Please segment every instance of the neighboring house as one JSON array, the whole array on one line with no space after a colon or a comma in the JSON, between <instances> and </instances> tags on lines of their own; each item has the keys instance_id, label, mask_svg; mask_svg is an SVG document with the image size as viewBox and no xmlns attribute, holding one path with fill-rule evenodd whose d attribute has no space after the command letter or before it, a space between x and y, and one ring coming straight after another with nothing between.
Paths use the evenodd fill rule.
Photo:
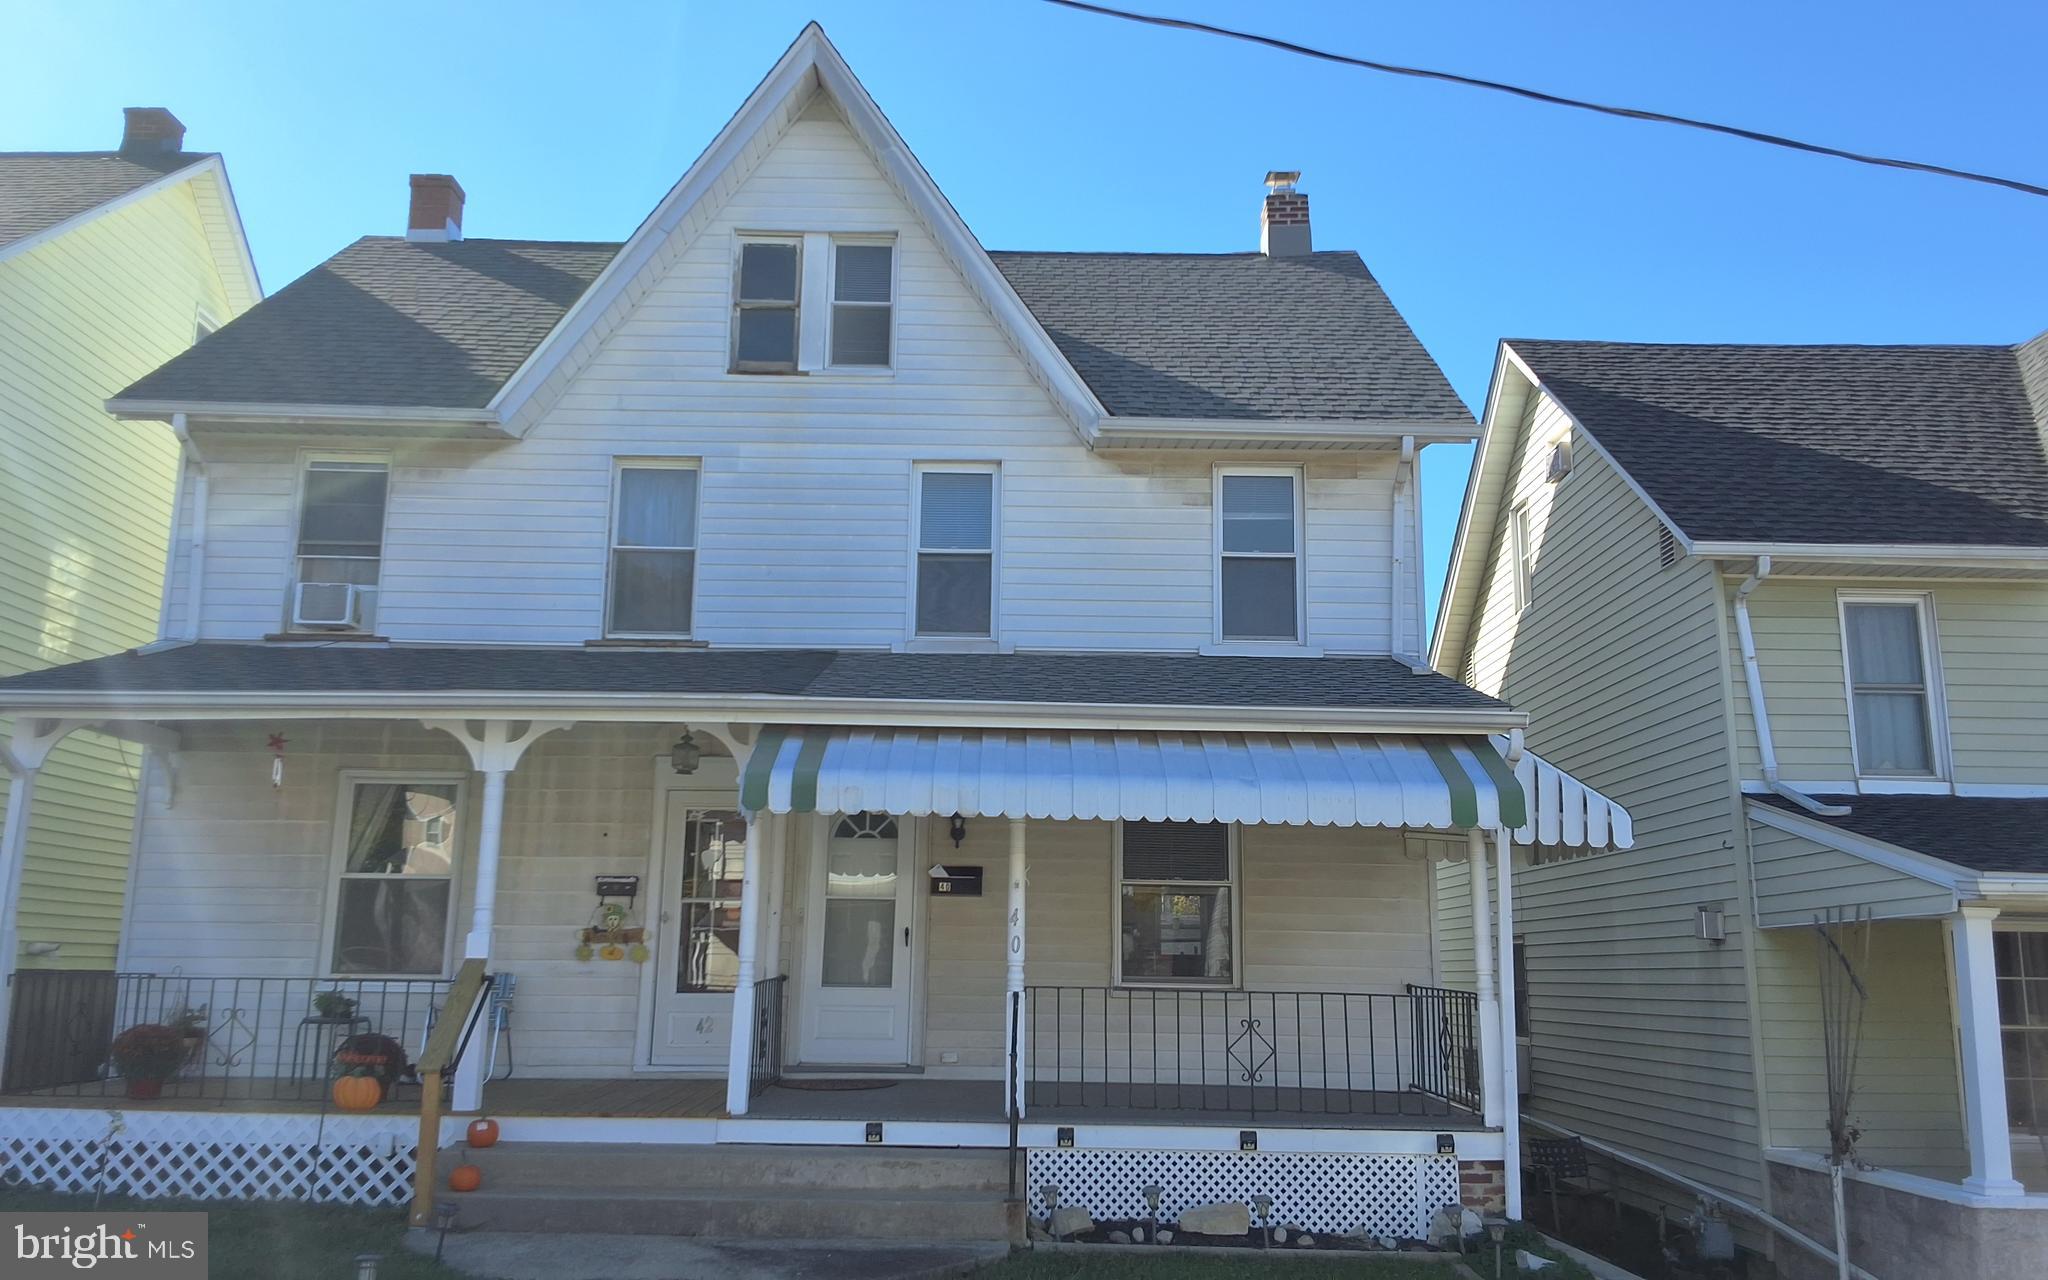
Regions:
<instances>
[{"instance_id":1,"label":"neighboring house","mask_svg":"<svg viewBox=\"0 0 2048 1280\"><path fill-rule=\"evenodd\" d=\"M171 645L0 683L0 705L68 722L117 721L163 734L139 830L136 887L108 1031L193 1010L195 1053L160 1105L128 1104L122 1152L157 1161L232 1132L266 1152L172 1180L196 1195L302 1190L274 1153L327 1144L319 1194L391 1202L413 1193L416 1088L369 1116L320 1115L335 1040L358 1057L389 1040L430 1069L472 1010L487 969L486 1021L457 1066L453 1106L502 1121L491 1186L462 1200L463 1223L589 1229L591 1199L618 1192L605 1226L716 1232L783 1200L705 1144L883 1145L896 1153L776 1230L942 1234L1008 1231L1002 1152L1022 1147L1030 1198L1136 1218L1155 1179L1167 1219L1202 1201L1272 1195L1278 1222L1416 1236L1443 1203L1514 1204L1501 1156L1514 1139L1491 934L1467 935L1463 990L1438 984L1427 860L1482 866L1510 829L1567 822L1583 844L1627 843L1627 815L1520 751L1523 715L1425 668L1416 454L1477 428L1358 256L1311 249L1307 196L1273 174L1259 253L986 253L814 25L624 245L464 239L464 191L448 176L416 175L407 236L362 239L109 403L122 418L182 420L205 481L172 550ZM90 1146L34 1146L101 1132L100 1038L49 1082L80 1104L0 1109L0 1150L44 1182L91 1177ZM783 1172L810 1187L847 1162L813 1150ZM935 1167L901 1148L963 1148ZM606 1144L563 1164L562 1142Z\"/></svg>"},{"instance_id":2,"label":"neighboring house","mask_svg":"<svg viewBox=\"0 0 2048 1280\"><path fill-rule=\"evenodd\" d=\"M1515 920L1526 954L1529 1114L1776 1213L1822 1239L1831 1238L1822 1157L1829 1148L1817 919L1851 923L1842 944L1868 993L1851 1122L1860 1133L1849 1201L1854 1260L1881 1275L2001 1275L2024 1241L2048 1245L2048 684L2048 335L2017 347L1681 346L1511 340L1502 346L1434 643L1437 668L1530 713L1532 745L1630 807L1638 844L1623 867L1543 850L1517 878ZM1438 880L1445 914L1461 910L1456 871Z\"/></svg>"},{"instance_id":3,"label":"neighboring house","mask_svg":"<svg viewBox=\"0 0 2048 1280\"><path fill-rule=\"evenodd\" d=\"M182 150L183 126L163 108L130 108L119 150L98 152L0 152L0 510L0 677L109 654L155 639L178 464L178 441L158 423L109 430L104 399L253 305L261 295L220 156ZM0 953L9 969L110 968L116 957L141 755L131 744L95 734L67 740L37 772L42 784L22 856L0 867L0 882L20 909L0 930ZM0 798L3 812L18 790Z\"/></svg>"}]
</instances>

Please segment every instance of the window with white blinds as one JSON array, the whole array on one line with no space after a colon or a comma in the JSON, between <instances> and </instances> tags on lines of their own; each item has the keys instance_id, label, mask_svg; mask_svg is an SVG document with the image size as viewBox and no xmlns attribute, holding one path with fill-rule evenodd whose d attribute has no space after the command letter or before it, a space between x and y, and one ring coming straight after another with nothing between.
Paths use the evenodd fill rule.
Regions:
<instances>
[{"instance_id":1,"label":"window with white blinds","mask_svg":"<svg viewBox=\"0 0 2048 1280\"><path fill-rule=\"evenodd\" d=\"M915 634L920 637L985 639L993 637L997 471L988 467L967 468L922 466L916 472Z\"/></svg>"},{"instance_id":2,"label":"window with white blinds","mask_svg":"<svg viewBox=\"0 0 2048 1280\"><path fill-rule=\"evenodd\" d=\"M1263 468L1220 471L1217 480L1217 624L1219 640L1293 643L1301 641L1301 474L1297 469Z\"/></svg>"},{"instance_id":3,"label":"window with white blinds","mask_svg":"<svg viewBox=\"0 0 2048 1280\"><path fill-rule=\"evenodd\" d=\"M893 249L892 245L835 242L829 364L836 366L886 366L890 364L893 299Z\"/></svg>"},{"instance_id":4,"label":"window with white blinds","mask_svg":"<svg viewBox=\"0 0 2048 1280\"><path fill-rule=\"evenodd\" d=\"M1235 986L1238 982L1235 913L1236 864L1233 827L1219 823L1127 821L1119 824L1117 940L1117 981L1119 985Z\"/></svg>"},{"instance_id":5,"label":"window with white blinds","mask_svg":"<svg viewBox=\"0 0 2048 1280\"><path fill-rule=\"evenodd\" d=\"M647 463L621 464L617 469L613 511L607 634L618 636L685 637L691 630L696 548L699 468L694 464Z\"/></svg>"},{"instance_id":6,"label":"window with white blinds","mask_svg":"<svg viewBox=\"0 0 2048 1280\"><path fill-rule=\"evenodd\" d=\"M1856 763L1859 776L1931 777L1939 773L1934 699L1928 656L1929 635L1927 601L1923 596L1845 596L1841 606Z\"/></svg>"}]
</instances>

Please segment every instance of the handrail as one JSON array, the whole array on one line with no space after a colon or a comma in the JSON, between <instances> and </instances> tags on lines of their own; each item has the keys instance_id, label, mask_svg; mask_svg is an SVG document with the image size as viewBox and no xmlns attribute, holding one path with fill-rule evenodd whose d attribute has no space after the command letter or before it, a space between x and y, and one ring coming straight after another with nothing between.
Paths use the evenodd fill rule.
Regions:
<instances>
[{"instance_id":1,"label":"handrail","mask_svg":"<svg viewBox=\"0 0 2048 1280\"><path fill-rule=\"evenodd\" d=\"M439 1017L416 1064L422 1083L411 1226L423 1228L431 1224L433 1217L441 1110L442 1076L467 1044L490 985L483 958L467 958L459 969Z\"/></svg>"},{"instance_id":2,"label":"handrail","mask_svg":"<svg viewBox=\"0 0 2048 1280\"><path fill-rule=\"evenodd\" d=\"M1020 1115L1018 1105L1021 1088L1019 1043L1022 1024L1022 991L1011 991L1010 996L1008 1067L1005 1084L1008 1127L1008 1201L1018 1201L1018 1172Z\"/></svg>"}]
</instances>

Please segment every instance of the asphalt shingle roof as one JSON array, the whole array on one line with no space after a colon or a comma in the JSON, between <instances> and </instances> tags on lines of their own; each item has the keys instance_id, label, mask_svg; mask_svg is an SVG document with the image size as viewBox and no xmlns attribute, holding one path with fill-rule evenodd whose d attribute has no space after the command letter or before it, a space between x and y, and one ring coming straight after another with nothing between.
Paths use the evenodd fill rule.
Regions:
<instances>
[{"instance_id":1,"label":"asphalt shingle roof","mask_svg":"<svg viewBox=\"0 0 2048 1280\"><path fill-rule=\"evenodd\" d=\"M990 257L1112 415L1248 419L1470 422L1470 413L1357 253L1345 250L1271 259L1263 254L1054 253L997 251Z\"/></svg>"},{"instance_id":2,"label":"asphalt shingle roof","mask_svg":"<svg viewBox=\"0 0 2048 1280\"><path fill-rule=\"evenodd\" d=\"M2048 546L2048 465L2035 404L2048 405L2042 375L2022 362L2034 346L1813 346L1679 345L1511 340L1508 344L1540 381L1692 539L1710 541Z\"/></svg>"},{"instance_id":3,"label":"asphalt shingle roof","mask_svg":"<svg viewBox=\"0 0 2048 1280\"><path fill-rule=\"evenodd\" d=\"M0 247L45 230L206 158L209 153L32 152L28 153L0 153Z\"/></svg>"},{"instance_id":4,"label":"asphalt shingle roof","mask_svg":"<svg viewBox=\"0 0 2048 1280\"><path fill-rule=\"evenodd\" d=\"M514 692L776 695L822 698L1217 706L1475 710L1503 709L1505 705L1437 673L1415 675L1407 665L1382 658L1309 659L1131 654L904 654L818 650L657 650L324 646L203 643L144 653L134 651L0 679L0 707L12 692L31 691L165 693Z\"/></svg>"},{"instance_id":5,"label":"asphalt shingle roof","mask_svg":"<svg viewBox=\"0 0 2048 1280\"><path fill-rule=\"evenodd\" d=\"M399 237L368 237L359 240L120 394L123 399L454 408L482 408L615 255L618 244L471 239L444 243L411 242Z\"/></svg>"},{"instance_id":6,"label":"asphalt shingle roof","mask_svg":"<svg viewBox=\"0 0 2048 1280\"><path fill-rule=\"evenodd\" d=\"M1818 818L1778 795L1757 795L1749 798L1856 834L1912 850L1984 873L2048 874L2048 798L1993 798L1940 795L1816 795L1825 804L1850 807L1848 816Z\"/></svg>"}]
</instances>

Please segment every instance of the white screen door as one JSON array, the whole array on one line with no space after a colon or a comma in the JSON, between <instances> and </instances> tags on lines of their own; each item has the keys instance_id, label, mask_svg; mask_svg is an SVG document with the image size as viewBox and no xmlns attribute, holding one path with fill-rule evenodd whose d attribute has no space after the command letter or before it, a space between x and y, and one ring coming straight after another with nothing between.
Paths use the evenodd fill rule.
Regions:
<instances>
[{"instance_id":1,"label":"white screen door","mask_svg":"<svg viewBox=\"0 0 2048 1280\"><path fill-rule=\"evenodd\" d=\"M733 994L737 975L740 902L746 828L745 816L730 807L731 795L676 791L667 796L659 923L652 942L656 967L652 1055L655 1065L720 1066L728 1062Z\"/></svg>"},{"instance_id":2,"label":"white screen door","mask_svg":"<svg viewBox=\"0 0 2048 1280\"><path fill-rule=\"evenodd\" d=\"M913 942L912 921L911 828L888 815L864 813L820 818L822 846L814 860L807 940L800 1053L803 1062L816 1065L907 1065L909 1058Z\"/></svg>"}]
</instances>

